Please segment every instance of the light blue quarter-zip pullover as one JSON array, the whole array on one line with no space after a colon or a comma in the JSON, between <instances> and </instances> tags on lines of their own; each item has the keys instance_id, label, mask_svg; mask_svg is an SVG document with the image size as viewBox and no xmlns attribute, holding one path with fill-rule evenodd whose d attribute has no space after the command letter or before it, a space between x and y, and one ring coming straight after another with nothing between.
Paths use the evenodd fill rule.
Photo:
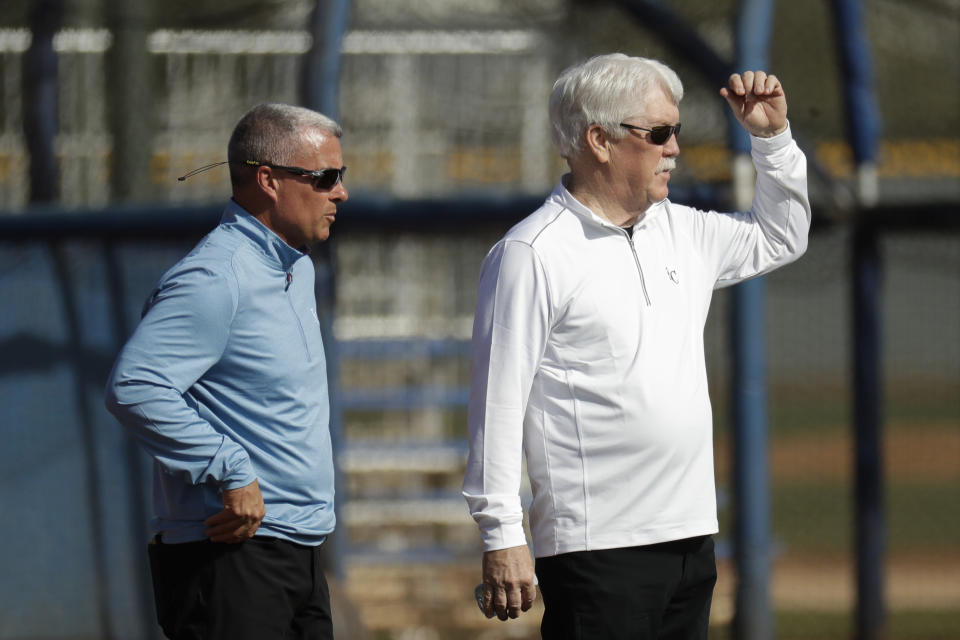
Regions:
<instances>
[{"instance_id":1,"label":"light blue quarter-zip pullover","mask_svg":"<svg viewBox=\"0 0 960 640\"><path fill-rule=\"evenodd\" d=\"M319 545L334 528L334 475L329 427L329 405L324 354L314 295L314 270L309 255L294 249L233 201L229 203L218 226L163 276L145 305L143 318L116 361L106 388L106 406L154 457L154 531L171 544L205 539L203 521L223 508L220 490L240 488L258 480L267 513L257 533L308 545Z\"/></svg>"}]
</instances>

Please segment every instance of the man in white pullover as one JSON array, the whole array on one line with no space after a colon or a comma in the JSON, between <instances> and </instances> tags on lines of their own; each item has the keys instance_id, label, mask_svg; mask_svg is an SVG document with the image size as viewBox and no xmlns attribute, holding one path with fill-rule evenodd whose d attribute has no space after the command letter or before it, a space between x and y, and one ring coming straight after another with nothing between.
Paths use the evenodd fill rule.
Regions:
<instances>
[{"instance_id":1,"label":"man in white pullover","mask_svg":"<svg viewBox=\"0 0 960 640\"><path fill-rule=\"evenodd\" d=\"M472 348L472 381L469 410L470 454L462 490L483 538L483 606L487 617L514 618L530 608L535 597L534 568L524 535L520 497L521 456L525 454L533 495L529 516L538 581L544 599L543 638L705 639L716 572L712 535L717 532L711 420L702 335L713 290L771 271L798 258L805 251L810 220L805 159L790 135L784 90L776 77L759 70L733 74L720 92L750 137L757 180L752 210L742 213L704 212L668 201L668 183L679 149L681 82L673 71L658 61L614 54L593 58L560 74L549 102L553 139L571 168L541 208L515 226L490 251L482 266Z\"/></svg>"}]
</instances>

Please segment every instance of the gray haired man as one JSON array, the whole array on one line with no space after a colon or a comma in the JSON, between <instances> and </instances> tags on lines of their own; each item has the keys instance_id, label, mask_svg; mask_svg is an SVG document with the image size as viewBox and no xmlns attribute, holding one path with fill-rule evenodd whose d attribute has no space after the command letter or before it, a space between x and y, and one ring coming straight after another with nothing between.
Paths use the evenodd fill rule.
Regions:
<instances>
[{"instance_id":1,"label":"gray haired man","mask_svg":"<svg viewBox=\"0 0 960 640\"><path fill-rule=\"evenodd\" d=\"M758 70L733 75L721 92L741 125L751 134L752 156L758 175L752 208L743 214L701 211L669 201L668 186L679 152L681 82L673 71L658 61L615 54L596 57L564 71L555 83L549 106L554 141L570 168L541 208L516 225L489 252L482 266L473 337L469 416L470 450L463 492L484 542L482 603L487 617L515 618L535 601L534 563L526 545L519 492L523 454L534 496L529 514L538 583L546 606L540 630L544 639L705 639L716 572L712 535L718 531L713 470L712 421L703 348L703 331L713 290L755 277L797 259L805 251L810 220L805 158L791 138L784 91L777 77Z\"/></svg>"},{"instance_id":2,"label":"gray haired man","mask_svg":"<svg viewBox=\"0 0 960 640\"><path fill-rule=\"evenodd\" d=\"M290 638L317 640L333 638L328 586L321 570L319 548L335 527L333 473L325 360L314 295L314 269L308 253L310 245L327 239L339 205L346 201L339 124L321 114L291 105L267 104L254 107L237 124L227 148L233 194L218 226L162 277L146 303L142 320L119 355L107 385L106 406L154 458L154 538L148 546L159 622L167 636L179 640Z\"/></svg>"}]
</instances>

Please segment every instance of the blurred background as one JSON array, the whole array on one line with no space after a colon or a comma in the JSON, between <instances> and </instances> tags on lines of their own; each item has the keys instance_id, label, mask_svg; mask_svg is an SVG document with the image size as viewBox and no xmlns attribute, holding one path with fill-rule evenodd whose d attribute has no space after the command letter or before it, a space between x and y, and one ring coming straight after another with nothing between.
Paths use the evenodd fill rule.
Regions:
<instances>
[{"instance_id":1,"label":"blurred background","mask_svg":"<svg viewBox=\"0 0 960 640\"><path fill-rule=\"evenodd\" d=\"M6 516L0 535L0 639L157 638L144 550L150 509L148 461L102 407L102 388L115 354L137 322L140 307L159 276L215 224L230 188L225 166L177 183L188 170L225 159L226 142L239 116L260 101L291 102L324 110L341 121L350 200L315 259L333 383L340 527L327 555L341 637L403 640L538 638L539 606L516 622L487 621L473 603L472 588L480 579L480 538L459 493L465 459L469 341L479 265L488 248L516 221L537 207L565 169L549 143L547 99L559 71L589 56L615 51L661 59L677 70L686 88L679 169L671 180L671 199L716 208L733 208L735 151L718 87L742 53L737 20L757 1L625 0L3 0L0 16L0 299L0 500ZM720 577L714 601L711 637L727 638L947 640L960 624L960 0L770 1L767 61L788 92L792 129L810 159L815 226L805 258L765 279L758 340L766 344L766 428L760 456L738 459L733 426L736 292L717 291L705 335L713 404L720 516ZM761 599L743 596L736 504L736 468L752 462L770 499L757 506L770 550ZM733 622L770 610L758 633Z\"/></svg>"}]
</instances>

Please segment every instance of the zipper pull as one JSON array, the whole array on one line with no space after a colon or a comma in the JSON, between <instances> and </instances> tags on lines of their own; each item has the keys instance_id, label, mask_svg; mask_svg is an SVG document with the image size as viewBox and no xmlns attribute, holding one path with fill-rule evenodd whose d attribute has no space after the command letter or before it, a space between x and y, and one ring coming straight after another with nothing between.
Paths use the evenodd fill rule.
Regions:
<instances>
[{"instance_id":1,"label":"zipper pull","mask_svg":"<svg viewBox=\"0 0 960 640\"><path fill-rule=\"evenodd\" d=\"M293 280L293 276L292 271L288 271L286 274L286 281L284 289L284 292L288 290Z\"/></svg>"}]
</instances>

